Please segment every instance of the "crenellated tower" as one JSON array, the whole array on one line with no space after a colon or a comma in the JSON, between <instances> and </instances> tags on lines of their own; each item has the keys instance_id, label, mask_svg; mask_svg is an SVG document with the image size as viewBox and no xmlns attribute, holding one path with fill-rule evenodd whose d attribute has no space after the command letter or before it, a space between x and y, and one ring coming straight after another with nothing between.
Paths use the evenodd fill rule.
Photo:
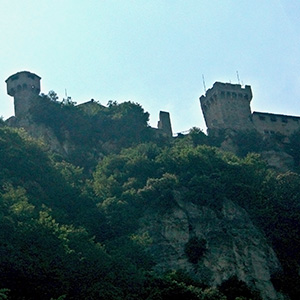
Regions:
<instances>
[{"instance_id":1,"label":"crenellated tower","mask_svg":"<svg viewBox=\"0 0 300 300\"><path fill-rule=\"evenodd\" d=\"M6 81L7 87L7 91L8 95L14 97L14 101L15 117L22 118L26 117L34 99L40 92L40 83L41 77L33 73L26 71L22 71L10 76Z\"/></svg>"},{"instance_id":2,"label":"crenellated tower","mask_svg":"<svg viewBox=\"0 0 300 300\"><path fill-rule=\"evenodd\" d=\"M214 131L222 129L227 129L240 130L251 129L253 126L251 119L251 113L250 104L252 97L251 87L246 85L244 88L239 84L235 84L215 82L212 88L206 91L205 96L200 96L200 103L208 131Z\"/></svg>"}]
</instances>

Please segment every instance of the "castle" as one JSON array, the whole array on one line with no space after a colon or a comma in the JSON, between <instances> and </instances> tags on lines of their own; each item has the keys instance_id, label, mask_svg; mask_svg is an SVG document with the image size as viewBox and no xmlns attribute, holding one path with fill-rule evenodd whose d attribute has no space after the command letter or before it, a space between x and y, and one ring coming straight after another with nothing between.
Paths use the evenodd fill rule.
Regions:
<instances>
[{"instance_id":1,"label":"castle","mask_svg":"<svg viewBox=\"0 0 300 300\"><path fill-rule=\"evenodd\" d=\"M252 93L251 88L248 84L244 87L238 84L216 82L211 89L207 90L205 95L199 98L202 110L208 131L208 134L212 133L216 133L221 130L230 129L235 131L246 130L255 130L265 136L267 135L280 134L287 137L296 131L300 129L300 117L258 112L251 113L250 103L252 99Z\"/></svg>"},{"instance_id":2,"label":"castle","mask_svg":"<svg viewBox=\"0 0 300 300\"><path fill-rule=\"evenodd\" d=\"M270 135L278 133L284 136L288 137L294 132L300 129L300 117L258 112L251 112L250 103L252 99L252 93L250 85L243 87L239 84L215 82L212 88L207 90L205 94L199 98L201 107L209 134L215 133L221 130L228 129L237 131L246 130L255 130L264 135ZM8 95L14 97L14 103L15 117L20 120L27 117L30 108L34 103L34 98L40 93L41 87L40 83L41 77L33 73L26 71L22 71L8 77L6 81ZM167 136L172 137L172 130L169 112L161 111L159 115L158 127L156 128L157 132ZM88 107L91 101L79 105Z\"/></svg>"},{"instance_id":3,"label":"castle","mask_svg":"<svg viewBox=\"0 0 300 300\"><path fill-rule=\"evenodd\" d=\"M30 109L34 104L34 100L37 95L39 95L41 88L40 89L41 84L40 83L41 77L33 73L26 71L22 71L8 77L6 81L7 87L7 91L8 95L14 97L14 104L15 118L21 120L27 117ZM173 134L171 125L170 116L168 112L160 111L158 124L158 128L153 128L160 134L164 135L171 138ZM101 105L93 100L87 102L79 105L81 108L88 111L91 105ZM9 122L12 123L11 119Z\"/></svg>"}]
</instances>

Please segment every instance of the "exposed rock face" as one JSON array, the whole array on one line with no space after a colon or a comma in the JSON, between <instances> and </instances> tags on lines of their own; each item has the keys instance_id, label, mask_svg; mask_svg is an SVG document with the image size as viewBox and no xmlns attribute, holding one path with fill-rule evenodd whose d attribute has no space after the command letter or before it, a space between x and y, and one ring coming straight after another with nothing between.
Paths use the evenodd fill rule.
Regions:
<instances>
[{"instance_id":1,"label":"exposed rock face","mask_svg":"<svg viewBox=\"0 0 300 300\"><path fill-rule=\"evenodd\" d=\"M66 157L70 151L71 146L68 141L67 137L62 144L60 141L59 141L54 133L50 128L45 126L41 124L38 124L32 121L30 117L24 118L20 118L12 117L6 120L7 126L19 128L24 128L28 134L34 138L42 140L49 149L50 150L63 156Z\"/></svg>"},{"instance_id":2,"label":"exposed rock face","mask_svg":"<svg viewBox=\"0 0 300 300\"><path fill-rule=\"evenodd\" d=\"M269 166L281 172L285 172L289 171L293 168L294 164L294 160L293 159L290 155L285 152L281 151L280 152L272 150L268 151L264 151L261 153L261 157L266 161Z\"/></svg>"},{"instance_id":3,"label":"exposed rock face","mask_svg":"<svg viewBox=\"0 0 300 300\"><path fill-rule=\"evenodd\" d=\"M190 202L177 201L177 206L164 213L160 213L148 210L141 222L141 232L148 232L153 241L148 249L157 263L156 267L158 271L165 271L173 269L184 269L199 280L211 285L218 285L223 281L235 275L249 285L259 290L264 299L278 299L279 295L276 292L270 280L271 273L280 268L279 261L263 235L252 223L246 211L229 200L224 200L220 211L206 206L198 206ZM207 240L207 248L203 256L196 265L189 262L185 253L185 244L194 236Z\"/></svg>"}]
</instances>

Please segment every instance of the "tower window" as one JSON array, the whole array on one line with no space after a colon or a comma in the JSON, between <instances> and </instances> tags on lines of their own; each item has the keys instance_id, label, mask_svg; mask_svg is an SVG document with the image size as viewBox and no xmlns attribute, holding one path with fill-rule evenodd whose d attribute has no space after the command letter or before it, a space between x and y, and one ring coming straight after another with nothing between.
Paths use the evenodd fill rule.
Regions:
<instances>
[{"instance_id":1,"label":"tower window","mask_svg":"<svg viewBox=\"0 0 300 300\"><path fill-rule=\"evenodd\" d=\"M284 123L288 123L288 122L287 118L282 118L282 122Z\"/></svg>"},{"instance_id":2,"label":"tower window","mask_svg":"<svg viewBox=\"0 0 300 300\"><path fill-rule=\"evenodd\" d=\"M248 100L249 98L248 94L245 94L244 97L244 99Z\"/></svg>"},{"instance_id":3,"label":"tower window","mask_svg":"<svg viewBox=\"0 0 300 300\"><path fill-rule=\"evenodd\" d=\"M237 94L234 92L233 91L232 96L233 98L237 98Z\"/></svg>"},{"instance_id":4,"label":"tower window","mask_svg":"<svg viewBox=\"0 0 300 300\"><path fill-rule=\"evenodd\" d=\"M11 77L11 80L14 81L20 78L19 77L18 75Z\"/></svg>"},{"instance_id":5,"label":"tower window","mask_svg":"<svg viewBox=\"0 0 300 300\"><path fill-rule=\"evenodd\" d=\"M243 98L243 97L242 93L240 93L238 94L239 98Z\"/></svg>"},{"instance_id":6,"label":"tower window","mask_svg":"<svg viewBox=\"0 0 300 300\"><path fill-rule=\"evenodd\" d=\"M225 98L225 92L223 91L221 91L221 98Z\"/></svg>"},{"instance_id":7,"label":"tower window","mask_svg":"<svg viewBox=\"0 0 300 300\"><path fill-rule=\"evenodd\" d=\"M275 116L271 116L270 119L272 122L276 122L277 120Z\"/></svg>"},{"instance_id":8,"label":"tower window","mask_svg":"<svg viewBox=\"0 0 300 300\"><path fill-rule=\"evenodd\" d=\"M35 79L35 76L34 75L29 73L28 75L27 73L27 76L28 78Z\"/></svg>"},{"instance_id":9,"label":"tower window","mask_svg":"<svg viewBox=\"0 0 300 300\"><path fill-rule=\"evenodd\" d=\"M265 116L259 116L259 119L263 121L265 120Z\"/></svg>"},{"instance_id":10,"label":"tower window","mask_svg":"<svg viewBox=\"0 0 300 300\"><path fill-rule=\"evenodd\" d=\"M231 93L229 92L227 92L227 97L230 98L231 97Z\"/></svg>"},{"instance_id":11,"label":"tower window","mask_svg":"<svg viewBox=\"0 0 300 300\"><path fill-rule=\"evenodd\" d=\"M17 88L18 91L21 91L22 89L21 85L18 85Z\"/></svg>"}]
</instances>

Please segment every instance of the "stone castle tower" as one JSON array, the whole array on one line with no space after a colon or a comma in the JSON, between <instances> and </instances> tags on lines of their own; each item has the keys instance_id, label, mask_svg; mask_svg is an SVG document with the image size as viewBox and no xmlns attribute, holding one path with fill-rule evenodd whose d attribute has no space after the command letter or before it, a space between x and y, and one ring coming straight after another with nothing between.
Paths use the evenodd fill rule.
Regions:
<instances>
[{"instance_id":1,"label":"stone castle tower","mask_svg":"<svg viewBox=\"0 0 300 300\"><path fill-rule=\"evenodd\" d=\"M216 82L211 89L207 90L205 96L200 96L200 102L205 121L208 129L207 131L225 129L242 130L252 128L250 102L252 98L252 93L250 85L243 87L239 84L235 84Z\"/></svg>"},{"instance_id":2,"label":"stone castle tower","mask_svg":"<svg viewBox=\"0 0 300 300\"><path fill-rule=\"evenodd\" d=\"M22 71L10 76L6 81L7 87L7 91L8 95L14 97L14 101L15 117L22 118L26 117L29 110L32 104L33 99L40 93L40 81L41 77L33 73L26 71Z\"/></svg>"},{"instance_id":3,"label":"stone castle tower","mask_svg":"<svg viewBox=\"0 0 300 300\"><path fill-rule=\"evenodd\" d=\"M159 115L158 128L160 130L166 135L170 137L172 137L172 128L170 119L170 115L169 113L164 111L160 111Z\"/></svg>"}]
</instances>

